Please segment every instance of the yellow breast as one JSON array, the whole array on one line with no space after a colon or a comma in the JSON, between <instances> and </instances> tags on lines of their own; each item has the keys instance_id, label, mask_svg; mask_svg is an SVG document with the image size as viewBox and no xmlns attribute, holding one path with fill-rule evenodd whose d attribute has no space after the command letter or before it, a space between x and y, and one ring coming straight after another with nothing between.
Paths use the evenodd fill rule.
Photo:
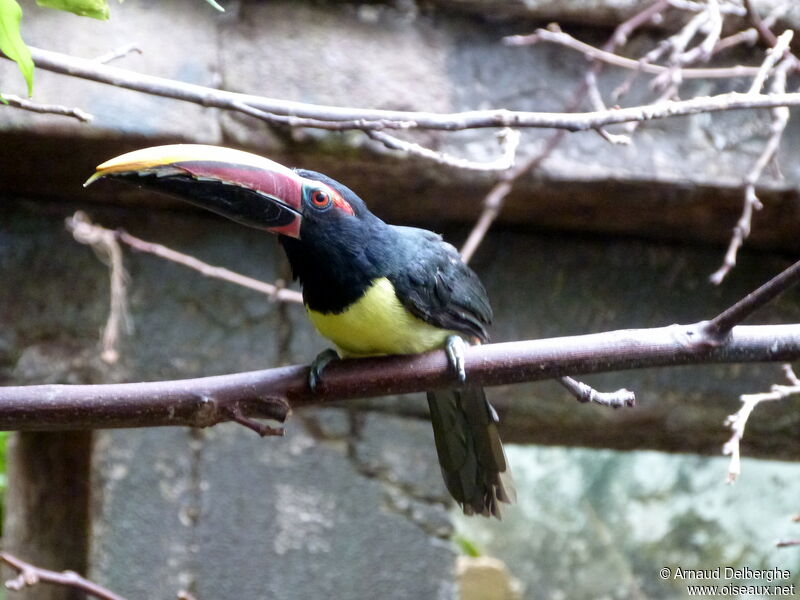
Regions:
<instances>
[{"instance_id":1,"label":"yellow breast","mask_svg":"<svg viewBox=\"0 0 800 600\"><path fill-rule=\"evenodd\" d=\"M392 283L385 277L375 281L362 297L339 314L324 314L307 308L309 317L319 333L334 343L342 356L363 356L389 354L415 354L443 347L448 336L457 332L437 328L414 316L398 300Z\"/></svg>"}]
</instances>

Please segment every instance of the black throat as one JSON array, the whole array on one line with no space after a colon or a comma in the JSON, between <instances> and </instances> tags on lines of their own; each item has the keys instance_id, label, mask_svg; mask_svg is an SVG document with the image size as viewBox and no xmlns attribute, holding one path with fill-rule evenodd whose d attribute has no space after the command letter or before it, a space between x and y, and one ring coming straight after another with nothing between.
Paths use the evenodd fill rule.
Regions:
<instances>
[{"instance_id":1,"label":"black throat","mask_svg":"<svg viewBox=\"0 0 800 600\"><path fill-rule=\"evenodd\" d=\"M376 279L388 275L388 258L393 246L393 236L391 228L364 208L355 215L336 218L315 217L311 215L304 215L299 240L282 236L280 240L290 263L294 277L300 281L305 304L312 310L326 314L343 312L350 305L360 299Z\"/></svg>"},{"instance_id":2,"label":"black throat","mask_svg":"<svg viewBox=\"0 0 800 600\"><path fill-rule=\"evenodd\" d=\"M374 264L354 245L336 243L336 247L322 247L291 238L281 237L280 241L283 246L291 266L294 277L300 281L305 304L312 310L326 314L340 313L363 296L376 279L384 275L378 266Z\"/></svg>"}]
</instances>

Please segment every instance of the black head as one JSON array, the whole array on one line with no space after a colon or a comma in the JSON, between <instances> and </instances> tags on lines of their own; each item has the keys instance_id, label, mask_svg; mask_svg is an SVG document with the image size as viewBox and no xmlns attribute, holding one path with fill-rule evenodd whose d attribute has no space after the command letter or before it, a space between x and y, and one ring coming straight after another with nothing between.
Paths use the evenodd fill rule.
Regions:
<instances>
[{"instance_id":1,"label":"black head","mask_svg":"<svg viewBox=\"0 0 800 600\"><path fill-rule=\"evenodd\" d=\"M376 277L381 275L382 266L375 256L375 247L386 247L390 230L385 223L370 212L364 202L350 189L326 175L312 171L299 169L294 172L303 179L302 204L302 223L298 240L282 236L280 239L292 267L294 277L301 281L306 301L312 308L325 312L336 312L360 296Z\"/></svg>"}]
</instances>

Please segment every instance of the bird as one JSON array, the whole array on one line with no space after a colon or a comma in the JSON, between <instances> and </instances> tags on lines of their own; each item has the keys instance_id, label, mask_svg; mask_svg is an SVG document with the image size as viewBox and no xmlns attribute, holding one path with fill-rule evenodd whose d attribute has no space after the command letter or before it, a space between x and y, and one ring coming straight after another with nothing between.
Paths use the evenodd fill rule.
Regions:
<instances>
[{"instance_id":1,"label":"bird","mask_svg":"<svg viewBox=\"0 0 800 600\"><path fill-rule=\"evenodd\" d=\"M481 387L465 383L463 344L487 343L492 313L487 293L476 273L462 261L457 250L436 233L424 229L388 224L372 213L358 194L326 175L309 170L288 168L268 158L236 149L198 144L176 144L144 148L112 158L98 166L85 185L103 178L117 179L172 195L244 225L277 234L295 278L300 282L306 313L317 331L337 348L321 353L311 365L309 383L314 389L324 376L324 368L332 359L419 353L445 348L460 384L449 390L431 390L427 394L436 450L445 486L465 514L501 518L504 506L516 502L513 480L497 429L498 417Z\"/></svg>"}]
</instances>

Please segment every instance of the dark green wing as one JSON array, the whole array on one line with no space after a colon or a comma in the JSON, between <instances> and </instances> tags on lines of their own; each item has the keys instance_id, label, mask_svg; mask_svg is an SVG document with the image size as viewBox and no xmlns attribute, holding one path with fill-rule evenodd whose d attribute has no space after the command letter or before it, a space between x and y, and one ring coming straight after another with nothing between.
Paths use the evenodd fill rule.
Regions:
<instances>
[{"instance_id":1,"label":"dark green wing","mask_svg":"<svg viewBox=\"0 0 800 600\"><path fill-rule=\"evenodd\" d=\"M391 227L402 240L391 249L397 253L389 258L389 277L401 302L410 312L424 321L442 329L452 330L484 342L488 341L487 328L493 317L485 289L475 273L463 263L456 249L436 234L427 230L405 227Z\"/></svg>"}]
</instances>

